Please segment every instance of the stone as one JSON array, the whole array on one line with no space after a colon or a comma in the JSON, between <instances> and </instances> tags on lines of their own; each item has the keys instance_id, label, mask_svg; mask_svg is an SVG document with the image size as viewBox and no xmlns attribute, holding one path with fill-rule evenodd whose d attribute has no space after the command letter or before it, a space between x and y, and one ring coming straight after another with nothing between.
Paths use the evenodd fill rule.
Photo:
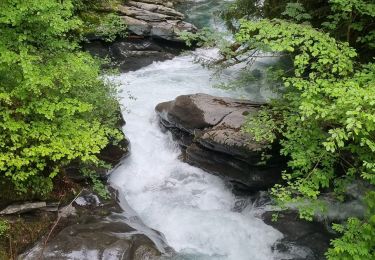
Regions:
<instances>
[{"instance_id":1,"label":"stone","mask_svg":"<svg viewBox=\"0 0 375 260\"><path fill-rule=\"evenodd\" d=\"M165 5L158 1L154 2L150 1L146 2L140 1L130 1L122 5L119 5L117 9L118 12L126 23L131 34L144 37L149 37L162 39L174 42L184 42L179 38L178 33L181 31L196 32L197 28L193 25L187 22L183 21L185 15L173 9L171 5Z\"/></svg>"},{"instance_id":2,"label":"stone","mask_svg":"<svg viewBox=\"0 0 375 260\"><path fill-rule=\"evenodd\" d=\"M155 61L163 61L168 59L172 59L175 55L179 54L183 46L178 43L161 42L162 40L147 38L137 38L131 37L127 39L119 39L112 43L104 43L100 41L93 41L85 44L84 49L94 55L102 58L109 57L115 66L119 68L122 72L134 71L148 65L149 65Z\"/></svg>"},{"instance_id":3,"label":"stone","mask_svg":"<svg viewBox=\"0 0 375 260\"><path fill-rule=\"evenodd\" d=\"M284 160L280 157L277 145L272 145L256 141L248 134L241 131L242 126L248 116L255 115L262 104L252 101L200 94L182 95L171 101L160 103L155 108L160 118L160 122L163 127L171 132L183 149L185 161L207 171L225 178L234 183L242 184L254 191L271 187L280 180L281 171L284 166ZM263 152L268 152L271 157L265 164L263 161Z\"/></svg>"},{"instance_id":4,"label":"stone","mask_svg":"<svg viewBox=\"0 0 375 260\"><path fill-rule=\"evenodd\" d=\"M305 220L299 219L298 213L291 211L284 211L278 212L278 217L277 221L272 221L272 215L277 212L267 211L262 216L262 218L266 224L270 225L281 232L285 237L274 246L274 250L294 256L292 259L299 259L316 260L325 259L324 254L327 250L330 244L330 240L334 238L334 234L330 233L327 228L323 223L315 221L310 222Z\"/></svg>"},{"instance_id":5,"label":"stone","mask_svg":"<svg viewBox=\"0 0 375 260\"><path fill-rule=\"evenodd\" d=\"M121 17L127 25L129 30L133 32L134 34L139 35L149 35L151 31L152 26L146 22L142 20L130 17L131 16L121 16Z\"/></svg>"},{"instance_id":6,"label":"stone","mask_svg":"<svg viewBox=\"0 0 375 260\"><path fill-rule=\"evenodd\" d=\"M252 110L260 106L261 104L249 102L244 100L234 99L223 97L216 97L206 94L198 93L198 94L178 96L175 100L161 103L156 106L156 110L161 118L169 122L176 127L181 128L190 133L197 129L203 129L208 127L212 127L219 124L226 116L237 110L247 108L248 110Z\"/></svg>"},{"instance_id":7,"label":"stone","mask_svg":"<svg viewBox=\"0 0 375 260\"><path fill-rule=\"evenodd\" d=\"M16 204L10 205L1 211L0 210L0 215L4 215L19 214L28 212L43 208L44 208L47 206L46 202L28 202L30 203Z\"/></svg>"},{"instance_id":8,"label":"stone","mask_svg":"<svg viewBox=\"0 0 375 260\"><path fill-rule=\"evenodd\" d=\"M36 259L88 259L93 260L122 259L133 259L138 260L159 259L162 253L173 252L166 244L162 235L145 226L129 208L124 212L117 202L118 200L118 192L109 187L111 194L111 198L107 200L98 201L97 195L88 189L84 189L75 202L59 211L60 221L45 244L45 236L35 245L29 250L18 256L18 258L23 260L27 259L31 260ZM137 225L131 224L137 221Z\"/></svg>"},{"instance_id":9,"label":"stone","mask_svg":"<svg viewBox=\"0 0 375 260\"><path fill-rule=\"evenodd\" d=\"M152 12L163 14L171 16L178 17L181 19L184 19L185 15L181 13L172 8L167 7L159 4L154 4L138 2L133 1L129 1L128 3L127 1L127 5L132 6L145 10Z\"/></svg>"},{"instance_id":10,"label":"stone","mask_svg":"<svg viewBox=\"0 0 375 260\"><path fill-rule=\"evenodd\" d=\"M45 247L41 243L28 252L20 256L19 259L49 259L87 259L94 260L117 259L158 259L161 254L151 240L144 235L139 233L134 229L122 222L108 222L109 221L88 221L88 223L71 225L65 228L49 241Z\"/></svg>"},{"instance_id":11,"label":"stone","mask_svg":"<svg viewBox=\"0 0 375 260\"><path fill-rule=\"evenodd\" d=\"M98 158L106 162L106 163L110 163L113 166L117 165L122 159L127 157L129 155L130 151L129 147L130 143L128 139L125 136L121 141L116 144L110 143L103 149L101 151L98 156ZM104 174L99 174L102 175Z\"/></svg>"}]
</instances>

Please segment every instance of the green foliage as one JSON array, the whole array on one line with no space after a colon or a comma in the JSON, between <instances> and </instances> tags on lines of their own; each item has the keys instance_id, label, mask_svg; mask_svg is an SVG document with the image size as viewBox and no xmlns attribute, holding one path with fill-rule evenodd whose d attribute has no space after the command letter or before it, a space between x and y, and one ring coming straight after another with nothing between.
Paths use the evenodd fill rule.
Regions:
<instances>
[{"instance_id":1,"label":"green foliage","mask_svg":"<svg viewBox=\"0 0 375 260\"><path fill-rule=\"evenodd\" d=\"M306 24L297 24L280 20L264 20L253 22L243 20L239 31L236 36L236 42L251 49L256 48L265 51L288 53L293 57L294 75L284 77L285 92L280 100L275 100L270 107L265 107L257 117L249 120L245 126L245 131L252 133L258 140L273 141L279 136L282 147L281 153L289 158L289 169L283 173L284 184L277 185L271 190L280 206L296 205L300 211L300 217L311 220L315 212L323 212L326 206L319 199L322 190L330 189L336 192L337 199L341 199L346 185L356 178L361 178L371 184L375 184L375 64L355 64L356 51L347 44L337 41L328 34L317 30ZM344 252L360 257L363 252L373 252L370 243L374 238L366 238L373 234L373 228L367 224L375 215L370 215L364 220L350 220L342 239L332 243L336 247L330 252L331 260L344 249L338 249L343 243L352 241L353 237L360 236L365 241L361 252L353 251ZM360 233L354 229L359 229L364 232Z\"/></svg>"},{"instance_id":2,"label":"green foliage","mask_svg":"<svg viewBox=\"0 0 375 260\"><path fill-rule=\"evenodd\" d=\"M282 148L280 153L288 158L288 169L282 173L283 182L272 188L271 192L280 208L298 207L301 218L312 220L315 214L324 213L328 206L321 195L328 192L341 203L346 197L347 186L355 180L366 181L372 188L375 183L375 68L373 46L375 25L373 21L375 14L374 1L358 0L301 1L266 0L262 6L257 6L257 1L246 1L251 7L246 7L244 1L238 0L232 3L229 18L233 24L240 24L235 29L235 42L222 50L222 58L215 61L223 67L239 63L252 64L259 53L275 53L292 59L291 70L282 69L275 73L283 83L279 97L263 107L257 116L251 116L242 130L253 135L257 141L269 143L279 141ZM374 192L369 192L367 202L369 211L362 219L350 218L346 225L335 225L334 229L344 235L340 238L332 241L333 248L326 254L329 259L374 259L374 229L375 207ZM273 18L275 19L253 19L253 15ZM242 78L252 79L251 69L246 69L248 75ZM235 85L244 83L236 81ZM232 19L245 18L239 21Z\"/></svg>"},{"instance_id":3,"label":"green foliage","mask_svg":"<svg viewBox=\"0 0 375 260\"><path fill-rule=\"evenodd\" d=\"M224 17L233 28L237 28L237 20L241 18L252 19L261 17L271 19L287 19L299 23L309 22L316 28L321 28L329 32L331 36L338 40L346 41L351 46L355 47L361 59L369 62L374 54L375 30L375 24L373 23L375 10L375 4L373 0L318 0L314 1L306 0L265 0L261 6L257 0L246 1L242 0L235 0L224 13Z\"/></svg>"},{"instance_id":4,"label":"green foliage","mask_svg":"<svg viewBox=\"0 0 375 260\"><path fill-rule=\"evenodd\" d=\"M81 167L81 172L84 176L89 178L92 184L93 191L97 193L100 197L104 199L108 199L110 198L110 194L107 188L103 182L99 179L98 173L94 170L100 168L109 170L110 166L101 161L100 161L95 165L86 165L86 167Z\"/></svg>"},{"instance_id":5,"label":"green foliage","mask_svg":"<svg viewBox=\"0 0 375 260\"><path fill-rule=\"evenodd\" d=\"M83 33L86 35L94 34L92 35L98 36L108 42L113 42L117 37L124 38L127 36L127 26L124 20L119 16L113 13L105 14L100 14L93 12L86 12L80 14L84 22Z\"/></svg>"},{"instance_id":6,"label":"green foliage","mask_svg":"<svg viewBox=\"0 0 375 260\"><path fill-rule=\"evenodd\" d=\"M123 19L117 15L113 14L109 14L105 16L100 25L97 29L97 34L102 37L107 41L110 42L114 41L117 37L121 37L123 38L127 36L127 27Z\"/></svg>"},{"instance_id":7,"label":"green foliage","mask_svg":"<svg viewBox=\"0 0 375 260\"><path fill-rule=\"evenodd\" d=\"M299 23L302 22L310 20L312 18L310 14L306 13L306 11L302 4L297 2L298 3L288 3L285 10L282 14L284 16Z\"/></svg>"},{"instance_id":8,"label":"green foliage","mask_svg":"<svg viewBox=\"0 0 375 260\"><path fill-rule=\"evenodd\" d=\"M222 18L226 21L231 25L231 22L235 21L239 19L244 18L257 17L262 16L263 12L262 6L264 1L258 0L237 0L230 3L226 10L222 11Z\"/></svg>"},{"instance_id":9,"label":"green foliage","mask_svg":"<svg viewBox=\"0 0 375 260\"><path fill-rule=\"evenodd\" d=\"M9 229L9 223L5 220L0 219L0 238L6 235L6 234Z\"/></svg>"},{"instance_id":10,"label":"green foliage","mask_svg":"<svg viewBox=\"0 0 375 260\"><path fill-rule=\"evenodd\" d=\"M328 16L328 20L322 24L324 27L339 37L342 35L347 42L360 46L357 47L373 49L375 48L375 27L372 21L375 19L375 3L370 0L330 0L329 2L331 6L332 14Z\"/></svg>"},{"instance_id":11,"label":"green foliage","mask_svg":"<svg viewBox=\"0 0 375 260\"><path fill-rule=\"evenodd\" d=\"M375 192L370 192L367 197L367 201L368 209L367 216L366 220L361 220L357 218L349 218L345 225L334 224L333 229L342 234L342 237L336 239L331 242L332 246L328 251L326 255L329 260L340 259L374 259L375 257Z\"/></svg>"},{"instance_id":12,"label":"green foliage","mask_svg":"<svg viewBox=\"0 0 375 260\"><path fill-rule=\"evenodd\" d=\"M200 47L211 47L220 45L220 46L224 45L221 43L226 43L227 41L223 38L224 34L219 34L221 33L216 32L209 28L204 28L195 33L190 32L186 31L182 31L178 32L178 35L181 40L185 42L186 45L190 47L194 45L195 44Z\"/></svg>"},{"instance_id":13,"label":"green foliage","mask_svg":"<svg viewBox=\"0 0 375 260\"><path fill-rule=\"evenodd\" d=\"M115 10L117 6L117 5L122 3L124 1L118 0L73 0L74 5L76 10L85 11L96 11Z\"/></svg>"},{"instance_id":14,"label":"green foliage","mask_svg":"<svg viewBox=\"0 0 375 260\"><path fill-rule=\"evenodd\" d=\"M79 31L82 32L84 38L93 35L101 37L105 41L110 42L114 41L118 37L126 38L127 34L127 26L125 22L117 13L117 8L122 2L118 0L73 0L75 9L74 12L76 14L80 17L83 23Z\"/></svg>"},{"instance_id":15,"label":"green foliage","mask_svg":"<svg viewBox=\"0 0 375 260\"><path fill-rule=\"evenodd\" d=\"M4 0L0 4L0 78L0 177L12 180L18 191L25 192L30 190L36 193L48 193L52 188L52 180L59 172L60 167L74 160L94 163L98 161L96 156L108 142L109 138L117 138L119 133L111 118L116 114L117 106L113 86L103 81L99 72L100 63L85 53L78 51L77 44L70 36L72 32L82 25L81 21L73 16L74 7L72 1L32 0L33 1Z\"/></svg>"}]
</instances>

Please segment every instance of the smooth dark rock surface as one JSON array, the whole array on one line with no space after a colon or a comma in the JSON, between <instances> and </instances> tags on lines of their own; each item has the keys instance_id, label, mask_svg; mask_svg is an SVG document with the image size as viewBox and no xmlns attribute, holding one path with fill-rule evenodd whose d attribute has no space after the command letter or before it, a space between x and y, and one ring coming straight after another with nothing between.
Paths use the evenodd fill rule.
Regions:
<instances>
[{"instance_id":1,"label":"smooth dark rock surface","mask_svg":"<svg viewBox=\"0 0 375 260\"><path fill-rule=\"evenodd\" d=\"M99 40L95 40L84 44L83 49L94 55L103 58L108 57L113 63L112 65L119 68L121 72L134 71L143 67L149 65L155 61L162 61L171 59L178 54L184 46L177 43L170 43L160 40L156 40L149 38L130 38L126 39L120 39L112 43L106 43Z\"/></svg>"},{"instance_id":2,"label":"smooth dark rock surface","mask_svg":"<svg viewBox=\"0 0 375 260\"><path fill-rule=\"evenodd\" d=\"M109 200L102 201L94 194L87 190L85 190L72 205L64 208L58 213L63 217L55 231L44 246L45 237L31 249L18 257L18 259L85 259L89 260L122 259L132 259L136 260L151 259L158 259L161 255L159 250L151 239L141 232L127 224L127 220L121 215L122 210L117 203L115 197Z\"/></svg>"},{"instance_id":3,"label":"smooth dark rock surface","mask_svg":"<svg viewBox=\"0 0 375 260\"><path fill-rule=\"evenodd\" d=\"M196 166L234 182L243 184L252 190L260 190L268 188L272 186L279 181L281 171L284 166L284 159L279 157L277 147L273 147L269 150L269 144L257 142L248 134L241 131L241 128L247 117L256 114L259 108L262 104L250 101L228 98L216 97L204 94L182 95L172 101L160 103L156 106L156 110L159 116L162 127L168 129L184 150L184 158L186 162ZM263 152L269 153L272 158L265 163L262 163Z\"/></svg>"}]
</instances>

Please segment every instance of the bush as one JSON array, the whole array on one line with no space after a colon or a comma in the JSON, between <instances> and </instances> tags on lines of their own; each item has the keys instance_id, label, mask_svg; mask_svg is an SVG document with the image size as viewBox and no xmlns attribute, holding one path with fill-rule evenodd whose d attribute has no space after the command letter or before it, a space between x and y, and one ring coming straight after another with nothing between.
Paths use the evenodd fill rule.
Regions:
<instances>
[{"instance_id":1,"label":"bush","mask_svg":"<svg viewBox=\"0 0 375 260\"><path fill-rule=\"evenodd\" d=\"M95 156L108 144L110 138L118 139L121 135L115 124L118 107L114 87L103 80L100 74L100 63L89 55L78 50L78 45L73 36L72 32L82 25L81 21L73 16L74 7L72 1L33 0L25 2L20 0L12 1L7 0L0 3L0 75L0 176L12 181L19 192L48 193L52 188L51 180L60 172L60 168L74 160L97 164L99 159Z\"/></svg>"},{"instance_id":2,"label":"bush","mask_svg":"<svg viewBox=\"0 0 375 260\"><path fill-rule=\"evenodd\" d=\"M0 238L6 235L6 234L9 229L9 223L5 220L0 219Z\"/></svg>"}]
</instances>

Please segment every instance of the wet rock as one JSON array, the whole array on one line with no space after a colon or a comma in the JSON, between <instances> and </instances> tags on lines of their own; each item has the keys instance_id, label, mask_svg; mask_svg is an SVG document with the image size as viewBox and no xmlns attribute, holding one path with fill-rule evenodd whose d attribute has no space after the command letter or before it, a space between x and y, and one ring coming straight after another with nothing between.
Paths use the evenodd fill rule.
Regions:
<instances>
[{"instance_id":1,"label":"wet rock","mask_svg":"<svg viewBox=\"0 0 375 260\"><path fill-rule=\"evenodd\" d=\"M280 178L280 165L271 165L271 163L264 166L261 165L257 166L231 155L227 153L222 153L215 150L211 150L199 145L199 144L194 143L187 147L185 154L185 161L190 164L194 165L216 175L220 176L236 185L241 184L243 190L247 189L253 191L263 190L272 187ZM260 158L260 155L256 156Z\"/></svg>"},{"instance_id":2,"label":"wet rock","mask_svg":"<svg viewBox=\"0 0 375 260\"><path fill-rule=\"evenodd\" d=\"M98 158L106 162L111 164L113 166L117 165L122 159L128 156L130 152L129 149L130 142L126 137L119 142L117 143L110 143L103 149L102 150L98 156ZM103 174L99 175L105 178L108 175L105 172L104 177Z\"/></svg>"},{"instance_id":3,"label":"wet rock","mask_svg":"<svg viewBox=\"0 0 375 260\"><path fill-rule=\"evenodd\" d=\"M45 259L88 259L92 260L117 259L156 259L160 256L160 252L156 248L152 241L144 235L139 233L129 226L122 222L94 221L92 220L87 223L72 225L64 229L52 239L48 243L45 247L39 245L18 259L40 259L41 255Z\"/></svg>"},{"instance_id":4,"label":"wet rock","mask_svg":"<svg viewBox=\"0 0 375 260\"><path fill-rule=\"evenodd\" d=\"M197 129L203 129L209 127L213 127L219 124L225 117L238 110L246 109L246 111L257 111L261 104L244 100L221 97L215 97L210 95L198 93L200 94L186 95L178 96L175 100L161 103L156 106L156 110L159 114L161 118L168 122L173 126L184 130L190 133ZM226 124L232 120L239 120L236 118L227 117L226 120ZM233 122L233 124L239 125L243 122L237 124Z\"/></svg>"},{"instance_id":5,"label":"wet rock","mask_svg":"<svg viewBox=\"0 0 375 260\"><path fill-rule=\"evenodd\" d=\"M123 215L123 211L117 203L117 193L113 190L111 199L99 201L97 195L88 190L83 190L81 194L74 203L62 208L59 212L61 219L58 225L45 245L45 238L41 239L33 248L18 257L18 259L88 259L92 260L119 259L159 259L161 253L153 240L140 231L128 224L128 220Z\"/></svg>"},{"instance_id":6,"label":"wet rock","mask_svg":"<svg viewBox=\"0 0 375 260\"><path fill-rule=\"evenodd\" d=\"M127 39L121 39L111 43L106 43L99 41L94 41L84 44L84 49L94 55L102 58L107 57L111 59L114 66L118 67L123 72L133 71L149 65L155 61L163 61L168 59L172 59L175 55L179 54L183 46L179 44L171 43L159 40L155 40L150 38L129 38Z\"/></svg>"},{"instance_id":7,"label":"wet rock","mask_svg":"<svg viewBox=\"0 0 375 260\"><path fill-rule=\"evenodd\" d=\"M244 123L247 116L255 115L262 104L245 100L217 97L204 94L178 96L175 100L161 103L156 106L156 110L160 118L160 122L163 127L169 130L184 150L184 154L186 162L204 169L210 172L221 176L236 183L242 184L253 190L258 190L268 188L274 185L280 178L280 174L284 164L284 160L280 157L276 146L272 147L266 143L257 142L248 134L241 131L241 128ZM265 163L263 161L263 153L266 152L272 157Z\"/></svg>"},{"instance_id":8,"label":"wet rock","mask_svg":"<svg viewBox=\"0 0 375 260\"><path fill-rule=\"evenodd\" d=\"M298 214L295 212L289 211L279 212L277 221L272 221L272 215L276 212L268 211L263 214L262 217L266 224L270 225L281 232L285 237L275 245L274 249L281 253L285 253L287 255L292 255L294 260L301 259L316 260L325 259L324 254L327 250L331 239L335 236L328 231L326 227L323 223L314 221L311 222L299 219Z\"/></svg>"},{"instance_id":9,"label":"wet rock","mask_svg":"<svg viewBox=\"0 0 375 260\"><path fill-rule=\"evenodd\" d=\"M47 206L46 202L31 202L27 203L17 204L10 205L4 209L5 210L0 211L0 215L7 215L24 213L32 211L39 209L44 208Z\"/></svg>"}]
</instances>

